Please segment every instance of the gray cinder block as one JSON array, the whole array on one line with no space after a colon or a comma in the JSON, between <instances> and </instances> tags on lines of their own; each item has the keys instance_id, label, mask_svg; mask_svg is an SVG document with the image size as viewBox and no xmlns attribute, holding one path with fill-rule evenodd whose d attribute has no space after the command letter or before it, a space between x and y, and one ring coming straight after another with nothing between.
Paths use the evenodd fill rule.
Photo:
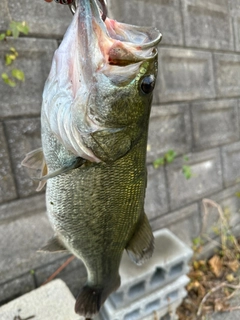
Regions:
<instances>
[{"instance_id":1,"label":"gray cinder block","mask_svg":"<svg viewBox=\"0 0 240 320\"><path fill-rule=\"evenodd\" d=\"M17 21L26 21L30 28L30 34L33 34L35 36L42 37L61 38L70 22L72 17L70 10L66 10L66 7L60 6L54 2L50 3L43 1L21 0L16 1L4 1L2 7L0 6L0 24L1 30L7 30L10 20Z\"/></svg>"},{"instance_id":2,"label":"gray cinder block","mask_svg":"<svg viewBox=\"0 0 240 320\"><path fill-rule=\"evenodd\" d=\"M239 96L240 78L239 79L240 69L240 56L235 54L230 54L214 53L214 62L216 78L216 89L218 97L235 97Z\"/></svg>"},{"instance_id":3,"label":"gray cinder block","mask_svg":"<svg viewBox=\"0 0 240 320\"><path fill-rule=\"evenodd\" d=\"M139 320L141 319L150 320L153 315L154 311L161 313L160 316L164 316L168 312L171 307L171 304L178 302L183 299L186 295L186 291L184 288L187 284L189 282L189 278L184 275L177 280L167 285L161 289L146 295L140 299L119 308L115 308L108 298L106 302L101 311L100 316L103 320Z\"/></svg>"},{"instance_id":4,"label":"gray cinder block","mask_svg":"<svg viewBox=\"0 0 240 320\"><path fill-rule=\"evenodd\" d=\"M42 265L47 264L67 255L62 253L52 254L40 253L36 251L46 244L48 240L52 237L53 233L45 213L34 213L31 215L26 215L16 220L11 220L6 223L0 224L0 250L1 254L0 265L0 288L7 281L28 273L33 269L34 270ZM6 238L7 240L7 251L6 248Z\"/></svg>"},{"instance_id":5,"label":"gray cinder block","mask_svg":"<svg viewBox=\"0 0 240 320\"><path fill-rule=\"evenodd\" d=\"M14 201L8 202L1 205L0 206L0 220L18 218L25 214L28 215L28 214L32 214L34 207L34 212L36 213L43 212L46 210L45 201L45 195L43 194L35 194L37 195L28 198L18 199Z\"/></svg>"},{"instance_id":6,"label":"gray cinder block","mask_svg":"<svg viewBox=\"0 0 240 320\"><path fill-rule=\"evenodd\" d=\"M192 239L196 238L200 233L202 219L199 208L198 203L195 203L191 205L184 208L167 214L150 222L153 230L157 230L161 228L168 228L172 232L180 239L189 246L191 247L192 243Z\"/></svg>"},{"instance_id":7,"label":"gray cinder block","mask_svg":"<svg viewBox=\"0 0 240 320\"><path fill-rule=\"evenodd\" d=\"M108 0L109 6L110 16L115 18L116 20L128 23L137 25L144 24L147 26L153 25L157 28L162 32L164 31L164 35L161 43L166 44L183 45L183 38L182 21L180 4L180 0L171 0L170 2L165 0L151 0L151 2L145 1L134 0L123 3L117 0Z\"/></svg>"},{"instance_id":8,"label":"gray cinder block","mask_svg":"<svg viewBox=\"0 0 240 320\"><path fill-rule=\"evenodd\" d=\"M219 191L223 188L222 176L222 172L220 158L220 154L218 149L213 149L211 150L188 155L190 160L186 162L182 159L178 159L174 160L174 162L167 166L167 174L168 182L170 193L170 206L172 210L185 205L194 201L195 200L200 199L212 193ZM187 165L191 167L192 174L191 178L187 180L183 174L182 169L183 165Z\"/></svg>"},{"instance_id":9,"label":"gray cinder block","mask_svg":"<svg viewBox=\"0 0 240 320\"><path fill-rule=\"evenodd\" d=\"M192 104L191 108L193 123L193 127L194 147L198 149L202 149L217 146L219 145L233 142L239 139L238 107L238 101L232 99L230 100L221 100L215 101L197 102Z\"/></svg>"},{"instance_id":10,"label":"gray cinder block","mask_svg":"<svg viewBox=\"0 0 240 320\"><path fill-rule=\"evenodd\" d=\"M31 151L40 147L41 145L40 122L40 118L31 118L29 119L22 119L16 120L6 121L6 129L7 135L13 167L14 172L19 196L23 197L36 194L36 190L38 183L30 178L29 172L25 168L21 166L21 162L25 157L26 154Z\"/></svg>"},{"instance_id":11,"label":"gray cinder block","mask_svg":"<svg viewBox=\"0 0 240 320\"><path fill-rule=\"evenodd\" d=\"M147 161L149 163L151 163L159 157L171 149L175 151L179 155L184 154L190 151L191 145L191 132L189 110L189 106L186 104L174 104L170 105L166 105L156 106L152 108L150 117L149 130Z\"/></svg>"},{"instance_id":12,"label":"gray cinder block","mask_svg":"<svg viewBox=\"0 0 240 320\"><path fill-rule=\"evenodd\" d=\"M0 305L8 301L24 294L34 289L35 289L35 285L34 280L32 276L29 271L29 273L20 276L16 278L14 278L6 282L2 283L0 283ZM2 317L1 316L1 307L0 310L0 319L6 320L6 318ZM0 277L1 279L1 275L0 273Z\"/></svg>"},{"instance_id":13,"label":"gray cinder block","mask_svg":"<svg viewBox=\"0 0 240 320\"><path fill-rule=\"evenodd\" d=\"M229 50L233 50L233 37L231 21L229 14L228 2L224 0L216 0L212 1L206 0L183 0L184 23L186 38L186 42L187 46L202 47L208 48Z\"/></svg>"},{"instance_id":14,"label":"gray cinder block","mask_svg":"<svg viewBox=\"0 0 240 320\"><path fill-rule=\"evenodd\" d=\"M240 51L240 14L239 12L238 16L233 17L233 25L234 29L235 43L235 49L236 51Z\"/></svg>"},{"instance_id":15,"label":"gray cinder block","mask_svg":"<svg viewBox=\"0 0 240 320\"><path fill-rule=\"evenodd\" d=\"M146 212L149 219L152 219L164 214L165 213L169 210L167 195L166 184L166 180L163 166L159 167L158 169L154 169L153 165L149 165L147 169L148 173L148 180L146 192L145 205L145 212Z\"/></svg>"},{"instance_id":16,"label":"gray cinder block","mask_svg":"<svg viewBox=\"0 0 240 320\"><path fill-rule=\"evenodd\" d=\"M1 117L7 117L12 116L16 117L21 115L25 115L29 116L34 115L39 115L42 101L42 93L45 81L49 72L53 54L57 46L57 41L53 40L28 38L21 38L17 39L9 39L5 42L1 40L0 55L2 56L7 53L10 47L13 46L17 50L19 55L17 59L17 68L25 72L25 81L18 84L14 89L5 84L3 81L0 81L0 98L1 96L0 113ZM0 59L0 69L5 71L4 59ZM43 0L39 2L45 3Z\"/></svg>"},{"instance_id":17,"label":"gray cinder block","mask_svg":"<svg viewBox=\"0 0 240 320\"><path fill-rule=\"evenodd\" d=\"M237 142L230 145L222 147L223 170L223 174L224 182L225 186L229 186L238 183L240 180L240 168L239 164L240 152L240 142Z\"/></svg>"},{"instance_id":18,"label":"gray cinder block","mask_svg":"<svg viewBox=\"0 0 240 320\"><path fill-rule=\"evenodd\" d=\"M215 97L215 92L213 80L213 74L212 57L211 53L185 49L173 48L162 48L159 52L159 73L157 85L155 91L154 99L155 103L175 101L192 100L202 98L210 98Z\"/></svg>"},{"instance_id":19,"label":"gray cinder block","mask_svg":"<svg viewBox=\"0 0 240 320\"><path fill-rule=\"evenodd\" d=\"M150 303L150 308L151 306L153 311L147 316L141 319L142 320L153 320L157 319L162 320L178 320L178 317L176 313L176 310L181 303L183 298L186 296L186 292L183 291L184 294L180 299L173 302L170 302L169 305L166 306L159 310L154 310L154 306L155 304L154 302Z\"/></svg>"},{"instance_id":20,"label":"gray cinder block","mask_svg":"<svg viewBox=\"0 0 240 320\"><path fill-rule=\"evenodd\" d=\"M1 180L0 187L0 203L6 201L12 200L17 197L16 189L12 170L11 171L10 161L6 139L4 134L3 127L2 123L0 123L0 182Z\"/></svg>"},{"instance_id":21,"label":"gray cinder block","mask_svg":"<svg viewBox=\"0 0 240 320\"><path fill-rule=\"evenodd\" d=\"M161 288L162 288L182 275L188 273L188 263L192 255L192 251L172 233L167 229L161 229L161 230L154 232L155 240L155 250L151 259L140 267L133 264L130 260L126 253L124 253L120 266L121 286L116 293L114 293L109 297L109 301L117 308L128 305L130 302L135 301Z\"/></svg>"},{"instance_id":22,"label":"gray cinder block","mask_svg":"<svg viewBox=\"0 0 240 320\"><path fill-rule=\"evenodd\" d=\"M236 51L240 51L240 3L237 1L231 0L233 1L229 1L230 9L231 14L233 22L233 27L235 39L235 49Z\"/></svg>"}]
</instances>

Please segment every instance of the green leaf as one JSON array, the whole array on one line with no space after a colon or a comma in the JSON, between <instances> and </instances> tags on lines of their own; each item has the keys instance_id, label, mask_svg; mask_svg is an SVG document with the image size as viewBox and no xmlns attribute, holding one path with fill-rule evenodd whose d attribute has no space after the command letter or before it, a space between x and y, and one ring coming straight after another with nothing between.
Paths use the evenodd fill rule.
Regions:
<instances>
[{"instance_id":1,"label":"green leaf","mask_svg":"<svg viewBox=\"0 0 240 320\"><path fill-rule=\"evenodd\" d=\"M9 26L10 29L12 33L12 35L14 38L18 38L19 37L19 33L20 33L18 29L17 23L18 22L12 21Z\"/></svg>"},{"instance_id":2,"label":"green leaf","mask_svg":"<svg viewBox=\"0 0 240 320\"><path fill-rule=\"evenodd\" d=\"M13 69L12 72L11 71L13 77L21 81L24 81L25 79L25 77L24 72L18 69Z\"/></svg>"},{"instance_id":3,"label":"green leaf","mask_svg":"<svg viewBox=\"0 0 240 320\"><path fill-rule=\"evenodd\" d=\"M192 176L192 171L190 166L184 165L182 168L182 172L187 180L191 178Z\"/></svg>"},{"instance_id":4,"label":"green leaf","mask_svg":"<svg viewBox=\"0 0 240 320\"><path fill-rule=\"evenodd\" d=\"M17 27L19 31L20 32L26 35L29 33L29 28L25 21L20 23L19 24L18 22Z\"/></svg>"},{"instance_id":5,"label":"green leaf","mask_svg":"<svg viewBox=\"0 0 240 320\"><path fill-rule=\"evenodd\" d=\"M175 158L176 156L176 152L172 150L170 150L165 154L164 158L165 157L167 163L171 163Z\"/></svg>"},{"instance_id":6,"label":"green leaf","mask_svg":"<svg viewBox=\"0 0 240 320\"><path fill-rule=\"evenodd\" d=\"M11 47L10 50L17 58L18 54L18 53L14 47Z\"/></svg>"},{"instance_id":7,"label":"green leaf","mask_svg":"<svg viewBox=\"0 0 240 320\"><path fill-rule=\"evenodd\" d=\"M5 59L5 65L8 66L12 64L13 60L11 56L12 55L6 54Z\"/></svg>"},{"instance_id":8,"label":"green leaf","mask_svg":"<svg viewBox=\"0 0 240 320\"><path fill-rule=\"evenodd\" d=\"M12 87L15 87L16 85L16 83L10 79L6 73L4 73L1 75L4 82L8 85Z\"/></svg>"},{"instance_id":9,"label":"green leaf","mask_svg":"<svg viewBox=\"0 0 240 320\"><path fill-rule=\"evenodd\" d=\"M6 36L11 36L12 35L12 31L11 30L7 30L6 32Z\"/></svg>"},{"instance_id":10,"label":"green leaf","mask_svg":"<svg viewBox=\"0 0 240 320\"><path fill-rule=\"evenodd\" d=\"M10 31L12 35L14 38L18 38L20 33L22 33L26 35L28 34L29 30L29 28L25 21L21 22L13 21L12 20L9 26Z\"/></svg>"},{"instance_id":11,"label":"green leaf","mask_svg":"<svg viewBox=\"0 0 240 320\"><path fill-rule=\"evenodd\" d=\"M5 33L1 33L0 36L0 41L4 40L6 36L6 34Z\"/></svg>"},{"instance_id":12,"label":"green leaf","mask_svg":"<svg viewBox=\"0 0 240 320\"><path fill-rule=\"evenodd\" d=\"M157 169L162 165L164 165L164 161L165 162L163 157L156 159L153 163L154 168Z\"/></svg>"},{"instance_id":13,"label":"green leaf","mask_svg":"<svg viewBox=\"0 0 240 320\"><path fill-rule=\"evenodd\" d=\"M2 75L1 75L3 80L4 80L8 79L8 75L6 73L2 73Z\"/></svg>"},{"instance_id":14,"label":"green leaf","mask_svg":"<svg viewBox=\"0 0 240 320\"><path fill-rule=\"evenodd\" d=\"M198 245L202 244L202 241L201 237L197 237L192 240L194 245Z\"/></svg>"}]
</instances>

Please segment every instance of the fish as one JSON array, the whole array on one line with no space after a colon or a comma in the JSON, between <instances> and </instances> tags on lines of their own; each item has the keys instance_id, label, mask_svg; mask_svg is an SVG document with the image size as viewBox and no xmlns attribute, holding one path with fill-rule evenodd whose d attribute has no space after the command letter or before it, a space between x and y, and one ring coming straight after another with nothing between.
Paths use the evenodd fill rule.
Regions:
<instances>
[{"instance_id":1,"label":"fish","mask_svg":"<svg viewBox=\"0 0 240 320\"><path fill-rule=\"evenodd\" d=\"M157 46L161 39L161 33L154 27L141 27L124 24L108 18L102 20L102 11L96 0L79 0L73 19L59 47L54 55L50 72L44 87L41 116L41 127L42 147L29 153L23 161L22 165L41 172L39 177L34 178L39 181L38 191L46 184L46 197L47 215L55 234L41 250L47 252L70 252L83 261L87 271L87 281L76 298L75 313L90 318L97 314L108 296L120 286L119 266L125 249L131 260L139 266L151 257L154 249L154 237L147 217L144 210L144 203L147 179L146 160L146 152L149 118L154 88L157 76L158 62Z\"/></svg>"}]
</instances>

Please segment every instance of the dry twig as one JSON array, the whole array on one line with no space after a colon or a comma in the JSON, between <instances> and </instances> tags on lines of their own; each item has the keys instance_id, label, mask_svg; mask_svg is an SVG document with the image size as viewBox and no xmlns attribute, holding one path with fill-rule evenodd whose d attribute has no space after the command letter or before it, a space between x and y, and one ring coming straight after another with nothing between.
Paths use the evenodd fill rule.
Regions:
<instances>
[{"instance_id":1,"label":"dry twig","mask_svg":"<svg viewBox=\"0 0 240 320\"><path fill-rule=\"evenodd\" d=\"M51 276L41 285L44 285L51 281L52 280L65 268L66 268L66 267L75 257L76 256L72 256L66 260Z\"/></svg>"},{"instance_id":2,"label":"dry twig","mask_svg":"<svg viewBox=\"0 0 240 320\"><path fill-rule=\"evenodd\" d=\"M211 289L203 298L200 304L197 312L197 316L200 316L201 314L203 305L211 294L215 292L224 287L230 288L235 290L240 289L240 285L236 286L238 285L232 285L228 283L224 282L219 285Z\"/></svg>"}]
</instances>

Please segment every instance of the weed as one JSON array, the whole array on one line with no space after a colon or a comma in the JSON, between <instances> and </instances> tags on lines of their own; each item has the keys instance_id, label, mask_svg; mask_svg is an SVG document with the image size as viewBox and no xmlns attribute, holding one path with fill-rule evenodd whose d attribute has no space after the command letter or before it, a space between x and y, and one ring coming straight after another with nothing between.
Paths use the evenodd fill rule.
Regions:
<instances>
[{"instance_id":1,"label":"weed","mask_svg":"<svg viewBox=\"0 0 240 320\"><path fill-rule=\"evenodd\" d=\"M177 311L180 320L201 320L208 319L208 314L214 312L223 312L235 310L240 308L239 306L234 306L230 305L229 301L240 289L239 275L240 265L240 246L238 241L231 230L230 223L230 211L227 209L223 210L221 206L215 202L209 199L203 199L203 206L204 210L203 219L203 229L200 236L193 240L193 247L195 254L191 264L191 270L189 274L190 282L187 287L188 293L188 297L183 302ZM206 226L206 219L209 213L209 206L217 210L219 217L218 223L212 228L215 234L219 237L220 241L213 240L217 247L217 251L209 260L200 260L196 259L196 255L200 252L205 240L213 241L208 235L204 234L204 230Z\"/></svg>"},{"instance_id":2,"label":"weed","mask_svg":"<svg viewBox=\"0 0 240 320\"><path fill-rule=\"evenodd\" d=\"M6 32L0 34L0 41L7 41L9 37L13 37L14 39L18 38L21 33L25 35L27 35L29 31L29 28L25 21L23 22L11 21L8 30L6 30ZM25 80L25 76L23 71L19 69L15 68L11 68L11 71L9 76L9 71L7 70L1 74L2 80L3 80L5 84L9 85L11 87L15 87L17 83L16 84L16 80L20 81L24 81ZM5 65L7 69L12 66L15 61L18 57L18 53L14 46L10 46L9 49L8 53L5 54Z\"/></svg>"}]
</instances>

